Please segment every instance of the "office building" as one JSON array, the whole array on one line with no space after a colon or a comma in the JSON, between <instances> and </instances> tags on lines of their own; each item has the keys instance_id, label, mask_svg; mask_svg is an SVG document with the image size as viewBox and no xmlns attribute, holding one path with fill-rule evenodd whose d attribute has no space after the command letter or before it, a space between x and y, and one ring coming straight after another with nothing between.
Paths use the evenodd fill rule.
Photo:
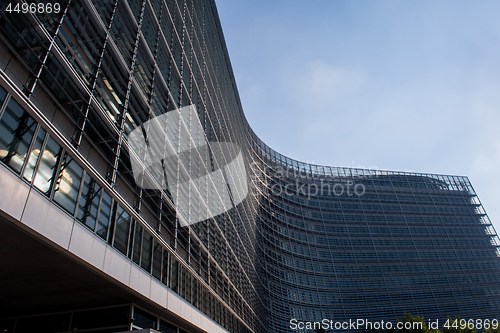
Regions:
<instances>
[{"instance_id":1,"label":"office building","mask_svg":"<svg viewBox=\"0 0 500 333\"><path fill-rule=\"evenodd\" d=\"M67 0L56 2L2 2L0 17L0 290L1 328L6 332L119 332L134 329L148 329L165 332L291 332L290 320L352 319L393 320L408 312L434 319L461 314L462 318L491 319L500 312L498 278L500 270L498 238L468 179L464 177L327 167L305 164L282 156L258 139L244 117L214 0Z\"/></svg>"}]
</instances>

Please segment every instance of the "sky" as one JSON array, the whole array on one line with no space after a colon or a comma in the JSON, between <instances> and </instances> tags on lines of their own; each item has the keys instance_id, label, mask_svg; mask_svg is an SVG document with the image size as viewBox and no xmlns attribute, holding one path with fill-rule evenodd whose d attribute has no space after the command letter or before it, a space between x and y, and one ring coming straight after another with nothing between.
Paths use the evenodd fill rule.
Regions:
<instances>
[{"instance_id":1,"label":"sky","mask_svg":"<svg viewBox=\"0 0 500 333\"><path fill-rule=\"evenodd\" d=\"M256 134L271 147L286 156L300 161L324 165L468 176L496 229L500 233L500 79L500 1L480 1L326 0L216 0L217 6L245 115Z\"/></svg>"}]
</instances>

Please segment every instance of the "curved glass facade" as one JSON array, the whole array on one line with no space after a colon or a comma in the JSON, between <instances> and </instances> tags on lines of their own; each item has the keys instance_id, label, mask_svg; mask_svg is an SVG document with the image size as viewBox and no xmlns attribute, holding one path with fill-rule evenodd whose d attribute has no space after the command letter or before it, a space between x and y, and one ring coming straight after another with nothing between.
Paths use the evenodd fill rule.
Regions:
<instances>
[{"instance_id":1,"label":"curved glass facade","mask_svg":"<svg viewBox=\"0 0 500 333\"><path fill-rule=\"evenodd\" d=\"M304 164L279 155L255 139L254 149L259 157L256 164L263 175L258 180L261 196L258 219L260 253L262 257L269 325L272 332L286 332L292 319L305 322L326 319L340 321L363 319L374 321L395 321L406 313L444 321L449 317L484 319L497 318L500 308L498 283L500 266L497 236L467 177L449 176L329 167Z\"/></svg>"},{"instance_id":2,"label":"curved glass facade","mask_svg":"<svg viewBox=\"0 0 500 333\"><path fill-rule=\"evenodd\" d=\"M272 150L255 135L244 117L214 1L208 0L73 0L60 2L60 11L38 13L7 12L8 1L1 6L0 31L3 37L2 79L0 119L0 158L4 166L99 239L165 287L169 288L230 332L290 332L290 319L305 321L358 319L395 320L406 312L428 318L460 317L493 319L499 312L500 242L467 177L328 167L306 164L287 158Z\"/></svg>"}]
</instances>

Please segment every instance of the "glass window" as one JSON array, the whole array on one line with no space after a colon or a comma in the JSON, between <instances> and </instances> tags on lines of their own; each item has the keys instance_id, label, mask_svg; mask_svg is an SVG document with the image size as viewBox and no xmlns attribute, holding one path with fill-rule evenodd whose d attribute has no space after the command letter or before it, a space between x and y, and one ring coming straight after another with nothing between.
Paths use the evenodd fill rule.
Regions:
<instances>
[{"instance_id":1,"label":"glass window","mask_svg":"<svg viewBox=\"0 0 500 333\"><path fill-rule=\"evenodd\" d=\"M100 198L101 192L101 188L96 182L96 181L87 174L86 174L84 178L83 186L79 202L77 214L77 219L83 224L90 228L93 232L95 229L95 227Z\"/></svg>"},{"instance_id":2,"label":"glass window","mask_svg":"<svg viewBox=\"0 0 500 333\"><path fill-rule=\"evenodd\" d=\"M141 256L140 255L142 235L143 227L137 222L135 222L134 244L133 247L133 258L132 258L135 263L140 264L140 260Z\"/></svg>"},{"instance_id":3,"label":"glass window","mask_svg":"<svg viewBox=\"0 0 500 333\"><path fill-rule=\"evenodd\" d=\"M160 320L160 326L159 328L160 332L165 333L177 333L177 329L175 326L165 322L162 320Z\"/></svg>"},{"instance_id":4,"label":"glass window","mask_svg":"<svg viewBox=\"0 0 500 333\"><path fill-rule=\"evenodd\" d=\"M153 268L152 272L153 276L160 280L161 277L161 272L162 256L162 252L163 248L162 248L161 244L154 240L153 259Z\"/></svg>"},{"instance_id":5,"label":"glass window","mask_svg":"<svg viewBox=\"0 0 500 333\"><path fill-rule=\"evenodd\" d=\"M208 314L209 308L209 306L208 301L209 303L208 293L206 289L204 288L202 288L202 311L206 314Z\"/></svg>"},{"instance_id":6,"label":"glass window","mask_svg":"<svg viewBox=\"0 0 500 333\"><path fill-rule=\"evenodd\" d=\"M34 171L36 167L43 143L46 133L47 132L40 127L28 160L24 172L24 178L31 182L33 179Z\"/></svg>"},{"instance_id":7,"label":"glass window","mask_svg":"<svg viewBox=\"0 0 500 333\"><path fill-rule=\"evenodd\" d=\"M7 95L7 93L5 89L3 89L0 85L0 108L5 99Z\"/></svg>"},{"instance_id":8,"label":"glass window","mask_svg":"<svg viewBox=\"0 0 500 333\"><path fill-rule=\"evenodd\" d=\"M71 327L70 331L85 330L94 329L91 331L95 331L100 328L113 326L118 327L128 325L129 319L129 306L121 307L93 310L77 311L73 313L73 316L71 322ZM110 331L119 331L120 327Z\"/></svg>"},{"instance_id":9,"label":"glass window","mask_svg":"<svg viewBox=\"0 0 500 333\"><path fill-rule=\"evenodd\" d=\"M198 281L197 279L193 277L192 279L191 296L191 300L193 305L196 306L198 305Z\"/></svg>"},{"instance_id":10,"label":"glass window","mask_svg":"<svg viewBox=\"0 0 500 333\"><path fill-rule=\"evenodd\" d=\"M74 214L83 173L83 168L78 165L75 160L65 153L57 181L56 189L54 195L54 201L71 214Z\"/></svg>"},{"instance_id":11,"label":"glass window","mask_svg":"<svg viewBox=\"0 0 500 333\"><path fill-rule=\"evenodd\" d=\"M0 319L0 326L2 331L8 333L14 332L14 328L16 323L16 319L14 318L10 319ZM177 333L177 331L172 331L173 333Z\"/></svg>"},{"instance_id":12,"label":"glass window","mask_svg":"<svg viewBox=\"0 0 500 333\"><path fill-rule=\"evenodd\" d=\"M170 287L173 291L178 292L178 264L177 260L172 257L171 262L171 268L170 272L171 274L170 283Z\"/></svg>"},{"instance_id":13,"label":"glass window","mask_svg":"<svg viewBox=\"0 0 500 333\"><path fill-rule=\"evenodd\" d=\"M98 219L98 223L96 232L102 239L106 240L107 238L109 223L113 201L111 196L107 193L103 191L99 215ZM128 225L126 233L128 236Z\"/></svg>"},{"instance_id":14,"label":"glass window","mask_svg":"<svg viewBox=\"0 0 500 333\"><path fill-rule=\"evenodd\" d=\"M57 165L61 151L61 147L57 144L53 138L49 136L46 143L38 169L37 173L35 177L34 185L39 189L46 194L49 194L56 170Z\"/></svg>"},{"instance_id":15,"label":"glass window","mask_svg":"<svg viewBox=\"0 0 500 333\"><path fill-rule=\"evenodd\" d=\"M33 118L13 99L10 99L0 121L0 159L15 171L18 173L20 172L24 162L37 125Z\"/></svg>"},{"instance_id":16,"label":"glass window","mask_svg":"<svg viewBox=\"0 0 500 333\"><path fill-rule=\"evenodd\" d=\"M169 270L169 253L165 250L164 249L163 260L163 271L162 282L166 285L168 286Z\"/></svg>"},{"instance_id":17,"label":"glass window","mask_svg":"<svg viewBox=\"0 0 500 333\"><path fill-rule=\"evenodd\" d=\"M152 243L152 236L147 232L143 232L142 254L141 259L141 267L150 273L151 269L151 265Z\"/></svg>"},{"instance_id":18,"label":"glass window","mask_svg":"<svg viewBox=\"0 0 500 333\"><path fill-rule=\"evenodd\" d=\"M157 321L156 317L139 309L136 307L134 307L134 312L133 325L140 328L146 329L150 328L155 329L157 329Z\"/></svg>"},{"instance_id":19,"label":"glass window","mask_svg":"<svg viewBox=\"0 0 500 333\"><path fill-rule=\"evenodd\" d=\"M122 207L118 206L117 210L117 214L115 227L114 240L113 246L122 253L126 255L127 253L127 243L130 224L130 216Z\"/></svg>"},{"instance_id":20,"label":"glass window","mask_svg":"<svg viewBox=\"0 0 500 333\"><path fill-rule=\"evenodd\" d=\"M184 267L185 266L180 266L179 269L179 292L178 292L180 296L186 299L186 288L185 290L186 284L186 271Z\"/></svg>"}]
</instances>

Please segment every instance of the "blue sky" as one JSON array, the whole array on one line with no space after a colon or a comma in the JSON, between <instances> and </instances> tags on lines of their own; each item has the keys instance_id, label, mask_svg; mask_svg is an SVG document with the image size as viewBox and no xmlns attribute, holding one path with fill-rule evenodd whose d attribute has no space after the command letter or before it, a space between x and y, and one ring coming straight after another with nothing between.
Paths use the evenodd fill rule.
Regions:
<instances>
[{"instance_id":1,"label":"blue sky","mask_svg":"<svg viewBox=\"0 0 500 333\"><path fill-rule=\"evenodd\" d=\"M286 156L306 162L334 166L358 167L468 176L496 228L500 233L500 46L500 1L363 1L311 0L306 2L293 0L216 0L223 29L245 114L254 131L270 146Z\"/></svg>"}]
</instances>

